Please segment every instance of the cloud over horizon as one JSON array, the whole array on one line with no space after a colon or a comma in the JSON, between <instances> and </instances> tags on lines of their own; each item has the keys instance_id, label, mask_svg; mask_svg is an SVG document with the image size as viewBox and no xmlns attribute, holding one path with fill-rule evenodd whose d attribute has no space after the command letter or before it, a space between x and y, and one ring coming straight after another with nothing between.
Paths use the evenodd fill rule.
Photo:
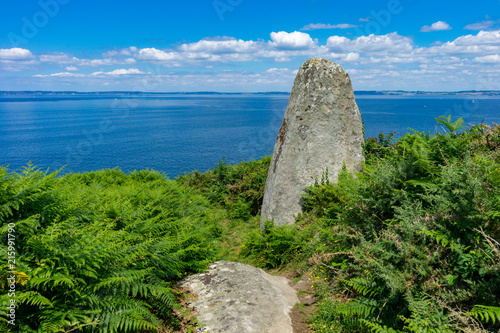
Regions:
<instances>
[{"instance_id":1,"label":"cloud over horizon","mask_svg":"<svg viewBox=\"0 0 500 333\"><path fill-rule=\"evenodd\" d=\"M342 29L355 28L360 26L358 25L344 23L331 25L333 24L326 24L318 23L314 24L313 23L306 25L299 30L310 30L329 29Z\"/></svg>"},{"instance_id":2,"label":"cloud over horizon","mask_svg":"<svg viewBox=\"0 0 500 333\"><path fill-rule=\"evenodd\" d=\"M285 50L299 50L308 49L315 46L316 42L313 40L309 34L297 31L289 33L282 31L278 32L271 32L270 36L272 41L272 45L278 49Z\"/></svg>"},{"instance_id":3,"label":"cloud over horizon","mask_svg":"<svg viewBox=\"0 0 500 333\"><path fill-rule=\"evenodd\" d=\"M3 60L30 60L34 58L34 55L29 50L21 48L11 48L9 49L0 49L0 59Z\"/></svg>"},{"instance_id":4,"label":"cloud over horizon","mask_svg":"<svg viewBox=\"0 0 500 333\"><path fill-rule=\"evenodd\" d=\"M0 49L0 70L11 72L15 72L28 69L34 68L34 66L38 64L35 55L33 55L31 51L23 48L16 48L4 49Z\"/></svg>"},{"instance_id":5,"label":"cloud over horizon","mask_svg":"<svg viewBox=\"0 0 500 333\"><path fill-rule=\"evenodd\" d=\"M488 20L484 20L482 21L466 25L463 29L466 30L487 30L493 27L496 23L495 21Z\"/></svg>"},{"instance_id":6,"label":"cloud over horizon","mask_svg":"<svg viewBox=\"0 0 500 333\"><path fill-rule=\"evenodd\" d=\"M451 30L451 28L449 24L443 21L438 21L429 26L428 25L424 25L420 30L420 32L430 32L447 30Z\"/></svg>"},{"instance_id":7,"label":"cloud over horizon","mask_svg":"<svg viewBox=\"0 0 500 333\"><path fill-rule=\"evenodd\" d=\"M402 35L397 32L348 37L332 34L322 43L307 33L298 31L287 31L270 32L269 39L247 40L226 36L203 38L197 41L178 44L170 48L161 49L156 47L138 48L134 46L113 49L101 53L101 57L81 57L63 52L49 52L37 53L32 50L16 48L0 49L0 70L11 71L34 70L38 68L40 72L30 75L38 80L62 81L66 84L80 84L89 83L122 89L153 82L167 90L188 87L190 83L200 87L207 83L208 88L216 86L225 89L243 88L242 81L250 87L268 87L272 90L286 90L290 88L299 63L311 57L320 57L339 62L351 74L355 86L376 89L384 86L417 91L426 85L430 87L449 82L461 84L461 88L474 87L481 76L500 81L500 30L486 31L482 30L474 34L462 35L452 40L425 46L417 46L412 37ZM253 69L241 70L240 63L246 63ZM395 86L394 78L406 78ZM135 67L115 68L120 65L132 65ZM49 73L54 68L61 68L59 72ZM184 83L176 85L176 79ZM496 89L500 89L498 84L493 83ZM92 71L93 66L99 69Z\"/></svg>"}]
</instances>

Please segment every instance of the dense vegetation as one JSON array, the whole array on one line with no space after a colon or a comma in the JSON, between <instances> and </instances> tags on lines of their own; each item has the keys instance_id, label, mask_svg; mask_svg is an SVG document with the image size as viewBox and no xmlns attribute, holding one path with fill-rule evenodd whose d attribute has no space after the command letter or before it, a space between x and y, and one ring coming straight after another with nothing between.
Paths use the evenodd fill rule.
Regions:
<instances>
[{"instance_id":1,"label":"dense vegetation","mask_svg":"<svg viewBox=\"0 0 500 333\"><path fill-rule=\"evenodd\" d=\"M321 299L312 323L318 332L494 332L498 331L500 318L500 188L500 127L476 126L456 134L463 127L461 118L453 123L450 118L441 117L437 120L446 128L446 133L432 135L416 132L394 139L393 134L370 139L365 142L366 163L362 172L353 174L343 170L336 185L323 176L305 195L304 214L297 216L297 225L280 228L269 226L263 234L254 233L247 242L245 253L255 256L266 267L295 265L300 273L309 272L315 282L316 295Z\"/></svg>"},{"instance_id":2,"label":"dense vegetation","mask_svg":"<svg viewBox=\"0 0 500 333\"><path fill-rule=\"evenodd\" d=\"M270 157L229 166L223 159L215 169L202 173L195 171L172 180L154 171L141 171L128 174L115 170L60 176L46 173L29 166L19 173L0 168L0 222L2 282L6 281L9 223L15 224L17 324L22 332L150 332L176 329L179 325L178 296L173 284L184 276L204 269L209 262L222 258L250 263L264 268L293 270L300 278L311 278L318 303L311 325L320 332L498 332L500 317L500 128L481 125L465 128L462 121L442 117L437 120L446 131L436 134L413 132L397 138L392 134L366 140L364 150L366 162L361 173L342 171L336 184L328 182L327 171L304 196L304 211L293 226L275 227L268 223L263 233L259 232L259 214ZM0 331L8 330L6 307L0 309ZM2 289L0 303L9 302L6 289Z\"/></svg>"},{"instance_id":3,"label":"dense vegetation","mask_svg":"<svg viewBox=\"0 0 500 333\"><path fill-rule=\"evenodd\" d=\"M126 175L117 169L81 174L72 174L57 178L55 173L48 174L29 166L20 173L7 172L6 168L0 168L0 220L2 280L3 288L8 277L7 248L7 237L9 226L14 226L10 232L15 236L16 296L17 305L15 327L7 323L7 307L2 305L0 331L27 332L124 332L157 331L160 327L177 326L173 314L176 298L173 282L186 275L204 269L216 256L214 241L220 236L216 213L206 199L179 185L154 171L140 171ZM1 304L8 304L11 298L2 287Z\"/></svg>"},{"instance_id":4,"label":"dense vegetation","mask_svg":"<svg viewBox=\"0 0 500 333\"><path fill-rule=\"evenodd\" d=\"M235 223L239 227L250 221L252 228L248 228L239 246L232 246L240 252L239 260L251 258L253 264L268 268L282 268L295 271L304 278L308 275L314 282L313 289L319 298L317 311L311 322L318 332L497 332L500 320L500 142L500 128L480 125L465 129L462 118L452 122L450 117L439 117L437 122L444 128L443 133L434 134L414 132L395 138L393 133L366 140L364 150L366 161L362 172L355 174L345 171L341 172L337 185L328 181L327 172L305 194L304 213L297 217L294 226L274 227L269 223L262 234L252 218ZM192 173L180 179L183 183L200 189L207 196L222 204L234 218L247 215L241 212L246 204L260 200L264 182L254 174L262 169L261 161L228 167L223 161L214 171L203 174ZM250 192L242 189L249 188L248 179L257 179ZM246 210L251 215L256 211Z\"/></svg>"}]
</instances>

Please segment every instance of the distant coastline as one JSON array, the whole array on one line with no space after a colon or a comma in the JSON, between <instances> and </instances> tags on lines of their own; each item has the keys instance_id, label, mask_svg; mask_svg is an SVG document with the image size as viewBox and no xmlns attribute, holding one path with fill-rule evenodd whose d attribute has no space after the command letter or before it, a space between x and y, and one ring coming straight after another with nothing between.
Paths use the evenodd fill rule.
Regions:
<instances>
[{"instance_id":1,"label":"distant coastline","mask_svg":"<svg viewBox=\"0 0 500 333\"><path fill-rule=\"evenodd\" d=\"M0 91L0 96L38 95L120 95L129 96L152 95L289 95L289 92L271 91L273 92L215 92L209 91L187 92L152 92L130 91L103 91L89 92L67 91ZM475 90L448 92L413 91L393 90L389 90L385 91L354 91L354 94L358 96L367 95L390 96L500 96L500 91L492 90L479 91Z\"/></svg>"}]
</instances>

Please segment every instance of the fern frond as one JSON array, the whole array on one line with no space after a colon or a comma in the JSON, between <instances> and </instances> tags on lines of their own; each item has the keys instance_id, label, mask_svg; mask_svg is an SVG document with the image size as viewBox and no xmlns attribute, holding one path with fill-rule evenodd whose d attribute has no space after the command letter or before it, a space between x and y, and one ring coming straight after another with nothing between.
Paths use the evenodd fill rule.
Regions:
<instances>
[{"instance_id":1,"label":"fern frond","mask_svg":"<svg viewBox=\"0 0 500 333\"><path fill-rule=\"evenodd\" d=\"M364 296L368 295L368 296L372 297L378 294L378 290L375 290L377 284L364 278L353 278L349 280L342 280L342 283L343 282L349 286L354 290L360 294Z\"/></svg>"},{"instance_id":2,"label":"fern frond","mask_svg":"<svg viewBox=\"0 0 500 333\"><path fill-rule=\"evenodd\" d=\"M367 300L364 302L356 301L352 301L338 306L335 311L345 316L351 317L356 316L366 318L372 315L378 307L378 305L375 300Z\"/></svg>"},{"instance_id":3,"label":"fern frond","mask_svg":"<svg viewBox=\"0 0 500 333\"><path fill-rule=\"evenodd\" d=\"M36 306L47 306L52 308L53 304L50 300L43 296L38 292L34 291L29 291L25 292L22 292L16 293L16 297L18 302L21 304L26 304Z\"/></svg>"},{"instance_id":4,"label":"fern frond","mask_svg":"<svg viewBox=\"0 0 500 333\"><path fill-rule=\"evenodd\" d=\"M34 277L30 279L30 283L34 286L37 286L41 284L46 285L51 285L52 287L56 287L60 285L64 285L69 288L73 288L75 287L75 283L71 277L60 273L55 274L49 277Z\"/></svg>"},{"instance_id":5,"label":"fern frond","mask_svg":"<svg viewBox=\"0 0 500 333\"><path fill-rule=\"evenodd\" d=\"M467 315L473 316L473 317L486 323L490 323L495 324L496 322L500 322L500 307L487 306L481 305L475 305L470 312L467 313Z\"/></svg>"},{"instance_id":6,"label":"fern frond","mask_svg":"<svg viewBox=\"0 0 500 333\"><path fill-rule=\"evenodd\" d=\"M401 331L396 330L392 328L385 326L386 325L382 326L382 325L377 323L371 322L365 319L361 319L360 322L361 322L366 326L373 332L378 333L401 333Z\"/></svg>"}]
</instances>

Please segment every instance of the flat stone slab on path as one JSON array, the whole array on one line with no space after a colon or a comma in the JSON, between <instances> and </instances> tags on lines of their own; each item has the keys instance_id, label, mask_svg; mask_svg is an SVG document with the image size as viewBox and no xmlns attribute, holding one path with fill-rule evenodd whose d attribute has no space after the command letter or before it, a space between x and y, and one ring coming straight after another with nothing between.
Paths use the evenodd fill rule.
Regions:
<instances>
[{"instance_id":1,"label":"flat stone slab on path","mask_svg":"<svg viewBox=\"0 0 500 333\"><path fill-rule=\"evenodd\" d=\"M290 287L286 278L267 274L262 269L239 263L224 261L219 261L210 265L208 272L193 275L182 281L181 286L190 289L198 298L189 304L198 312L199 332L222 333L243 333L247 332L260 333L292 333L292 323L289 314L294 305L299 302L295 290Z\"/></svg>"}]
</instances>

